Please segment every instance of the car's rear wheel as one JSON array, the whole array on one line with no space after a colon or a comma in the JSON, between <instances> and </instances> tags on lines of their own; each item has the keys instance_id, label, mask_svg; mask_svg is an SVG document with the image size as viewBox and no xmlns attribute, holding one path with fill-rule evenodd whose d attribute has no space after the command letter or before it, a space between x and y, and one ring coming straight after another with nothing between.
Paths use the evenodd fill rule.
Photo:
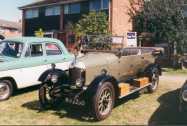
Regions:
<instances>
[{"instance_id":1,"label":"car's rear wheel","mask_svg":"<svg viewBox=\"0 0 187 126\"><path fill-rule=\"evenodd\" d=\"M92 112L96 120L103 120L109 116L112 111L112 109L114 105L115 94L113 85L110 82L106 82L98 88L92 100Z\"/></svg>"},{"instance_id":2,"label":"car's rear wheel","mask_svg":"<svg viewBox=\"0 0 187 126\"><path fill-rule=\"evenodd\" d=\"M151 84L148 88L148 91L151 93L155 92L157 90L159 83L159 72L157 68L154 68L152 71L150 79L151 80Z\"/></svg>"},{"instance_id":3,"label":"car's rear wheel","mask_svg":"<svg viewBox=\"0 0 187 126\"><path fill-rule=\"evenodd\" d=\"M6 80L0 80L0 101L6 100L9 99L10 95L11 96L13 92L13 86L11 82L12 81Z\"/></svg>"}]
</instances>

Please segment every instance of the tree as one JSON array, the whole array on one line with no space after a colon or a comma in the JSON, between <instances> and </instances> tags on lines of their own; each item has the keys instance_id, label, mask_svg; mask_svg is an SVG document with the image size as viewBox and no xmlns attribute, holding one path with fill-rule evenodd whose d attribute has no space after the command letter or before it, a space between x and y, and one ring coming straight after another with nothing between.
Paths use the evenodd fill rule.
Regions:
<instances>
[{"instance_id":1,"label":"tree","mask_svg":"<svg viewBox=\"0 0 187 126\"><path fill-rule=\"evenodd\" d=\"M185 44L187 39L185 34L184 29L185 28L183 15L182 10L182 5L184 2L184 0L145 0L130 0L131 6L129 9L129 14L134 23L134 30L135 30L140 33L144 32L148 32L153 34L154 38L154 42L168 42L173 48L175 44L176 46L177 54L183 53L182 52L182 48L184 44Z\"/></svg>"},{"instance_id":2,"label":"tree","mask_svg":"<svg viewBox=\"0 0 187 126\"><path fill-rule=\"evenodd\" d=\"M75 30L76 34L80 35L95 34L107 34L109 33L108 26L108 16L103 12L91 12L87 15L83 15L82 20L81 18L75 26Z\"/></svg>"},{"instance_id":3,"label":"tree","mask_svg":"<svg viewBox=\"0 0 187 126\"><path fill-rule=\"evenodd\" d=\"M87 46L89 47L87 48L104 49L111 49L111 45L112 41L109 30L108 16L107 15L105 12L91 12L87 15L83 15L83 16L75 25L74 31L75 33L78 37L83 36L87 36L89 41Z\"/></svg>"}]
</instances>

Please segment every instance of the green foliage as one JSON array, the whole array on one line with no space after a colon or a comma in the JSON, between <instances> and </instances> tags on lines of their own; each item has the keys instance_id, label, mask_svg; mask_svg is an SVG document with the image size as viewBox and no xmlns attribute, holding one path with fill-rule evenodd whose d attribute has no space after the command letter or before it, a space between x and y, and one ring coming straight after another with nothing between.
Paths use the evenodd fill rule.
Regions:
<instances>
[{"instance_id":1,"label":"green foliage","mask_svg":"<svg viewBox=\"0 0 187 126\"><path fill-rule=\"evenodd\" d=\"M107 34L109 33L108 28L108 16L103 12L91 12L87 15L83 15L83 18L80 20L79 21L75 26L75 30L76 34L82 36L82 35L93 34Z\"/></svg>"},{"instance_id":2,"label":"green foliage","mask_svg":"<svg viewBox=\"0 0 187 126\"><path fill-rule=\"evenodd\" d=\"M147 32L152 33L154 36L154 41L157 42L167 42L173 46L175 42L176 44L178 53L181 53L183 45L186 43L186 36L184 30L185 26L184 24L184 20L182 12L182 5L184 2L184 0L152 0L148 1L140 0L137 3L137 0L131 0L131 7L129 10L129 14L134 22L134 28L138 33ZM140 10L133 6L137 5L140 6Z\"/></svg>"}]
</instances>

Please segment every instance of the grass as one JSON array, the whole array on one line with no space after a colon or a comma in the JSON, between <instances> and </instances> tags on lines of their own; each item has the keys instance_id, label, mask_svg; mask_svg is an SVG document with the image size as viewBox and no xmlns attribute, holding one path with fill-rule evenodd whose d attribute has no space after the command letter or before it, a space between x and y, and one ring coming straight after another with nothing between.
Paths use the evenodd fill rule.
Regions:
<instances>
[{"instance_id":1,"label":"grass","mask_svg":"<svg viewBox=\"0 0 187 126\"><path fill-rule=\"evenodd\" d=\"M5 125L13 125L11 124L18 125L64 125L68 124L69 125L97 125L106 124L104 125L110 124L114 125L116 124L131 125L135 125L139 124L143 125L152 124L178 124L182 122L187 124L187 120L181 120L181 116L178 113L178 92L177 88L174 88L170 85L177 85L174 83L172 83L162 79L159 88L156 93L150 94L143 94L139 96L133 95L127 98L117 101L116 105L111 115L105 120L100 122L96 122L92 120L89 116L88 112L82 107L78 107L67 105L59 105L59 107L52 110L43 111L39 111L38 92L36 89L30 90L22 91L15 96L8 100L0 103L0 124Z\"/></svg>"},{"instance_id":2,"label":"grass","mask_svg":"<svg viewBox=\"0 0 187 126\"><path fill-rule=\"evenodd\" d=\"M163 68L163 72L166 72L168 74L187 74L187 69L185 70L180 69L168 68Z\"/></svg>"}]
</instances>

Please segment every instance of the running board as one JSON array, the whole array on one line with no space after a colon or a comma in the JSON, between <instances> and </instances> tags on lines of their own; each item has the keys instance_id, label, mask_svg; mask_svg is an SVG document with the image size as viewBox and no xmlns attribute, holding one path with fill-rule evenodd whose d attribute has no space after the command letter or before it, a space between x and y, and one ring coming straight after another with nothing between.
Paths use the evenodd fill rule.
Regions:
<instances>
[{"instance_id":1,"label":"running board","mask_svg":"<svg viewBox=\"0 0 187 126\"><path fill-rule=\"evenodd\" d=\"M117 97L120 99L132 94L138 91L139 91L144 88L149 86L150 85L152 84L150 83L147 84L139 88L137 88L124 95Z\"/></svg>"}]
</instances>

